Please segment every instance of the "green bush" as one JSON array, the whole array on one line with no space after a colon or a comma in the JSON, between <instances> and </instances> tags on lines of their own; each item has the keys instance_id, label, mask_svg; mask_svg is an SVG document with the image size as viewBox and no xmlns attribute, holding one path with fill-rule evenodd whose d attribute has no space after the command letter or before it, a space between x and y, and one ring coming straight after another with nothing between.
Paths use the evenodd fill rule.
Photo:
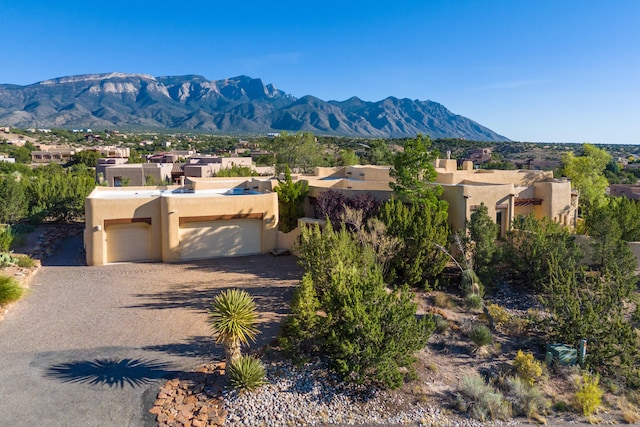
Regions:
<instances>
[{"instance_id":1,"label":"green bush","mask_svg":"<svg viewBox=\"0 0 640 427\"><path fill-rule=\"evenodd\" d=\"M491 344L493 342L493 338L489 328L484 325L477 324L472 326L469 335L470 338L477 348L487 345Z\"/></svg>"},{"instance_id":2,"label":"green bush","mask_svg":"<svg viewBox=\"0 0 640 427\"><path fill-rule=\"evenodd\" d=\"M501 393L491 386L485 383L483 379L477 375L464 377L460 388L456 398L456 405L458 409L463 412L468 413L471 417L480 421L495 420L507 420L511 415L511 406Z\"/></svg>"},{"instance_id":3,"label":"green bush","mask_svg":"<svg viewBox=\"0 0 640 427\"><path fill-rule=\"evenodd\" d=\"M228 370L228 375L231 386L241 391L252 391L266 383L265 379L266 373L264 366L260 360L250 356L242 356L235 361L233 363Z\"/></svg>"},{"instance_id":4,"label":"green bush","mask_svg":"<svg viewBox=\"0 0 640 427\"><path fill-rule=\"evenodd\" d=\"M12 243L14 239L14 232L10 226L0 226L0 252L5 252L9 251Z\"/></svg>"},{"instance_id":5,"label":"green bush","mask_svg":"<svg viewBox=\"0 0 640 427\"><path fill-rule=\"evenodd\" d=\"M520 378L528 384L531 385L542 376L543 371L541 362L535 359L532 353L524 353L519 349L514 360L514 364L518 377Z\"/></svg>"},{"instance_id":6,"label":"green bush","mask_svg":"<svg viewBox=\"0 0 640 427\"><path fill-rule=\"evenodd\" d=\"M599 375L584 374L578 381L578 389L576 392L576 401L584 416L589 416L595 413L600 407L602 403L603 390L599 386Z\"/></svg>"},{"instance_id":7,"label":"green bush","mask_svg":"<svg viewBox=\"0 0 640 427\"><path fill-rule=\"evenodd\" d=\"M18 282L14 278L5 276L0 276L0 305L4 305L11 302L18 300L21 296L23 292L23 288L19 286Z\"/></svg>"},{"instance_id":8,"label":"green bush","mask_svg":"<svg viewBox=\"0 0 640 427\"><path fill-rule=\"evenodd\" d=\"M469 309L474 311L478 311L482 310L483 304L483 299L480 295L474 294L469 294L465 299L465 304Z\"/></svg>"},{"instance_id":9,"label":"green bush","mask_svg":"<svg viewBox=\"0 0 640 427\"><path fill-rule=\"evenodd\" d=\"M27 268L31 268L35 266L35 262L30 256L26 255L17 255L13 258L15 259L15 263L18 267Z\"/></svg>"},{"instance_id":10,"label":"green bush","mask_svg":"<svg viewBox=\"0 0 640 427\"><path fill-rule=\"evenodd\" d=\"M291 313L282 330L281 344L287 349L294 351L294 359L301 360L308 357L323 357L331 368L345 381L387 388L398 388L408 379L415 377L415 352L423 348L435 327L432 315L416 316L417 307L414 294L406 287L390 289L384 281L382 269L375 251L372 246L348 232L345 225L337 232L328 221L322 232L318 226L308 229L302 228L300 249L302 263L306 271L299 290L291 306Z\"/></svg>"}]
</instances>

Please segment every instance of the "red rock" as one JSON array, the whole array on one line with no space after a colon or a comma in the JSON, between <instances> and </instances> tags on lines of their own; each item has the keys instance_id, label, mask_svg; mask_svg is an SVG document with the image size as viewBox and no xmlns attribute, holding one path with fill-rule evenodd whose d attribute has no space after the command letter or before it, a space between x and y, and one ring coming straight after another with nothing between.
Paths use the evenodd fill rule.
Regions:
<instances>
[{"instance_id":1,"label":"red rock","mask_svg":"<svg viewBox=\"0 0 640 427\"><path fill-rule=\"evenodd\" d=\"M155 414L157 415L161 413L163 408L160 406L153 406L149 411L150 413Z\"/></svg>"},{"instance_id":2,"label":"red rock","mask_svg":"<svg viewBox=\"0 0 640 427\"><path fill-rule=\"evenodd\" d=\"M169 417L166 413L162 412L157 415L156 419L158 423L164 423L168 421L169 421Z\"/></svg>"}]
</instances>

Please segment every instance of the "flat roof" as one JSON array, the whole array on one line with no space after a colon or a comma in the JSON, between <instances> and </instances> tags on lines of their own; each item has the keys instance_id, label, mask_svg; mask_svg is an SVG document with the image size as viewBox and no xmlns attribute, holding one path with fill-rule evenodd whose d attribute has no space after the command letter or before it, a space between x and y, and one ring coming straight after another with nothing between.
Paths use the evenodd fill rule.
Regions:
<instances>
[{"instance_id":1,"label":"flat roof","mask_svg":"<svg viewBox=\"0 0 640 427\"><path fill-rule=\"evenodd\" d=\"M122 186L117 189L102 190L101 188L97 188L87 197L95 199L127 199L138 198L161 197L183 197L187 198L221 196L219 197L233 196L256 195L262 195L267 194L253 189L243 188L227 188L207 189L195 191L188 189L160 189L156 188L152 189L141 189L139 188L125 189Z\"/></svg>"}]
</instances>

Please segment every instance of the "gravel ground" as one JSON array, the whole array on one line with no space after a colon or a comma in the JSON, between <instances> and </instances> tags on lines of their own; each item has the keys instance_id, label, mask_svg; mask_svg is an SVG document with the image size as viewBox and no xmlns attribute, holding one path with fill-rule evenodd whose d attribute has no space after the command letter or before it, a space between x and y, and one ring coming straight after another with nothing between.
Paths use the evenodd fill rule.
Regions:
<instances>
[{"instance_id":1,"label":"gravel ground","mask_svg":"<svg viewBox=\"0 0 640 427\"><path fill-rule=\"evenodd\" d=\"M267 384L255 392L240 394L235 391L226 391L224 395L228 412L226 426L230 427L322 426L356 425L381 426L397 426L401 425L475 427L495 425L507 426L517 424L514 422L482 423L455 415L426 401L418 402L407 402L401 394L344 384L339 381L319 362L309 363L301 367L295 367L286 362L278 361L267 365Z\"/></svg>"},{"instance_id":2,"label":"gravel ground","mask_svg":"<svg viewBox=\"0 0 640 427\"><path fill-rule=\"evenodd\" d=\"M280 319L286 314L287 302L301 274L293 257L252 256L181 264L122 264L99 267L83 266L82 242L79 236L65 239L32 279L27 295L9 310L0 327L0 426L136 426L155 425L153 415L148 412L164 378L180 376L205 362L222 358L221 348L215 346L206 319L207 305L219 291L231 287L244 288L255 297L260 313L262 334L256 347L270 342L277 332Z\"/></svg>"}]
</instances>

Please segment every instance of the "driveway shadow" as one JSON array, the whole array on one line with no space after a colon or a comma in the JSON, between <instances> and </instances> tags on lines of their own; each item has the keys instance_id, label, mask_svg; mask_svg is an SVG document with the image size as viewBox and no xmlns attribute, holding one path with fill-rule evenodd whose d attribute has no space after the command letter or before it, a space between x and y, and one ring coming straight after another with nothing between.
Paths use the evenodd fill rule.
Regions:
<instances>
[{"instance_id":1,"label":"driveway shadow","mask_svg":"<svg viewBox=\"0 0 640 427\"><path fill-rule=\"evenodd\" d=\"M272 286L256 288L240 284L236 286L228 286L206 287L206 285L198 285L197 289L186 285L182 287L160 292L143 293L133 294L136 297L147 301L128 306L124 308L164 309L187 308L204 312L208 311L214 298L223 291L237 288L244 289L253 297L258 312L267 312L279 314L288 314L289 304L296 286Z\"/></svg>"},{"instance_id":2,"label":"driveway shadow","mask_svg":"<svg viewBox=\"0 0 640 427\"><path fill-rule=\"evenodd\" d=\"M187 270L211 272L224 272L231 273L250 274L263 279L282 280L300 280L303 274L303 270L298 263L298 257L294 256L285 256L275 257L271 255L251 255L226 258L217 258L179 263Z\"/></svg>"},{"instance_id":3,"label":"driveway shadow","mask_svg":"<svg viewBox=\"0 0 640 427\"><path fill-rule=\"evenodd\" d=\"M172 355L192 357L199 357L206 358L210 360L224 360L225 356L224 351L221 345L216 345L215 340L213 336L191 336L185 341L177 343L172 343L148 346L143 347L142 349L166 353Z\"/></svg>"},{"instance_id":4,"label":"driveway shadow","mask_svg":"<svg viewBox=\"0 0 640 427\"><path fill-rule=\"evenodd\" d=\"M83 240L82 235L72 234L64 238L55 245L55 249L51 255L43 258L40 263L44 266L85 266L86 264Z\"/></svg>"},{"instance_id":5,"label":"driveway shadow","mask_svg":"<svg viewBox=\"0 0 640 427\"><path fill-rule=\"evenodd\" d=\"M178 376L180 371L172 370L170 364L153 360L127 358L123 359L111 358L90 360L82 360L59 364L51 366L45 371L45 377L51 378L67 383L78 383L94 385L106 385L110 387L122 388L129 386L134 388L143 386L159 379Z\"/></svg>"}]
</instances>

